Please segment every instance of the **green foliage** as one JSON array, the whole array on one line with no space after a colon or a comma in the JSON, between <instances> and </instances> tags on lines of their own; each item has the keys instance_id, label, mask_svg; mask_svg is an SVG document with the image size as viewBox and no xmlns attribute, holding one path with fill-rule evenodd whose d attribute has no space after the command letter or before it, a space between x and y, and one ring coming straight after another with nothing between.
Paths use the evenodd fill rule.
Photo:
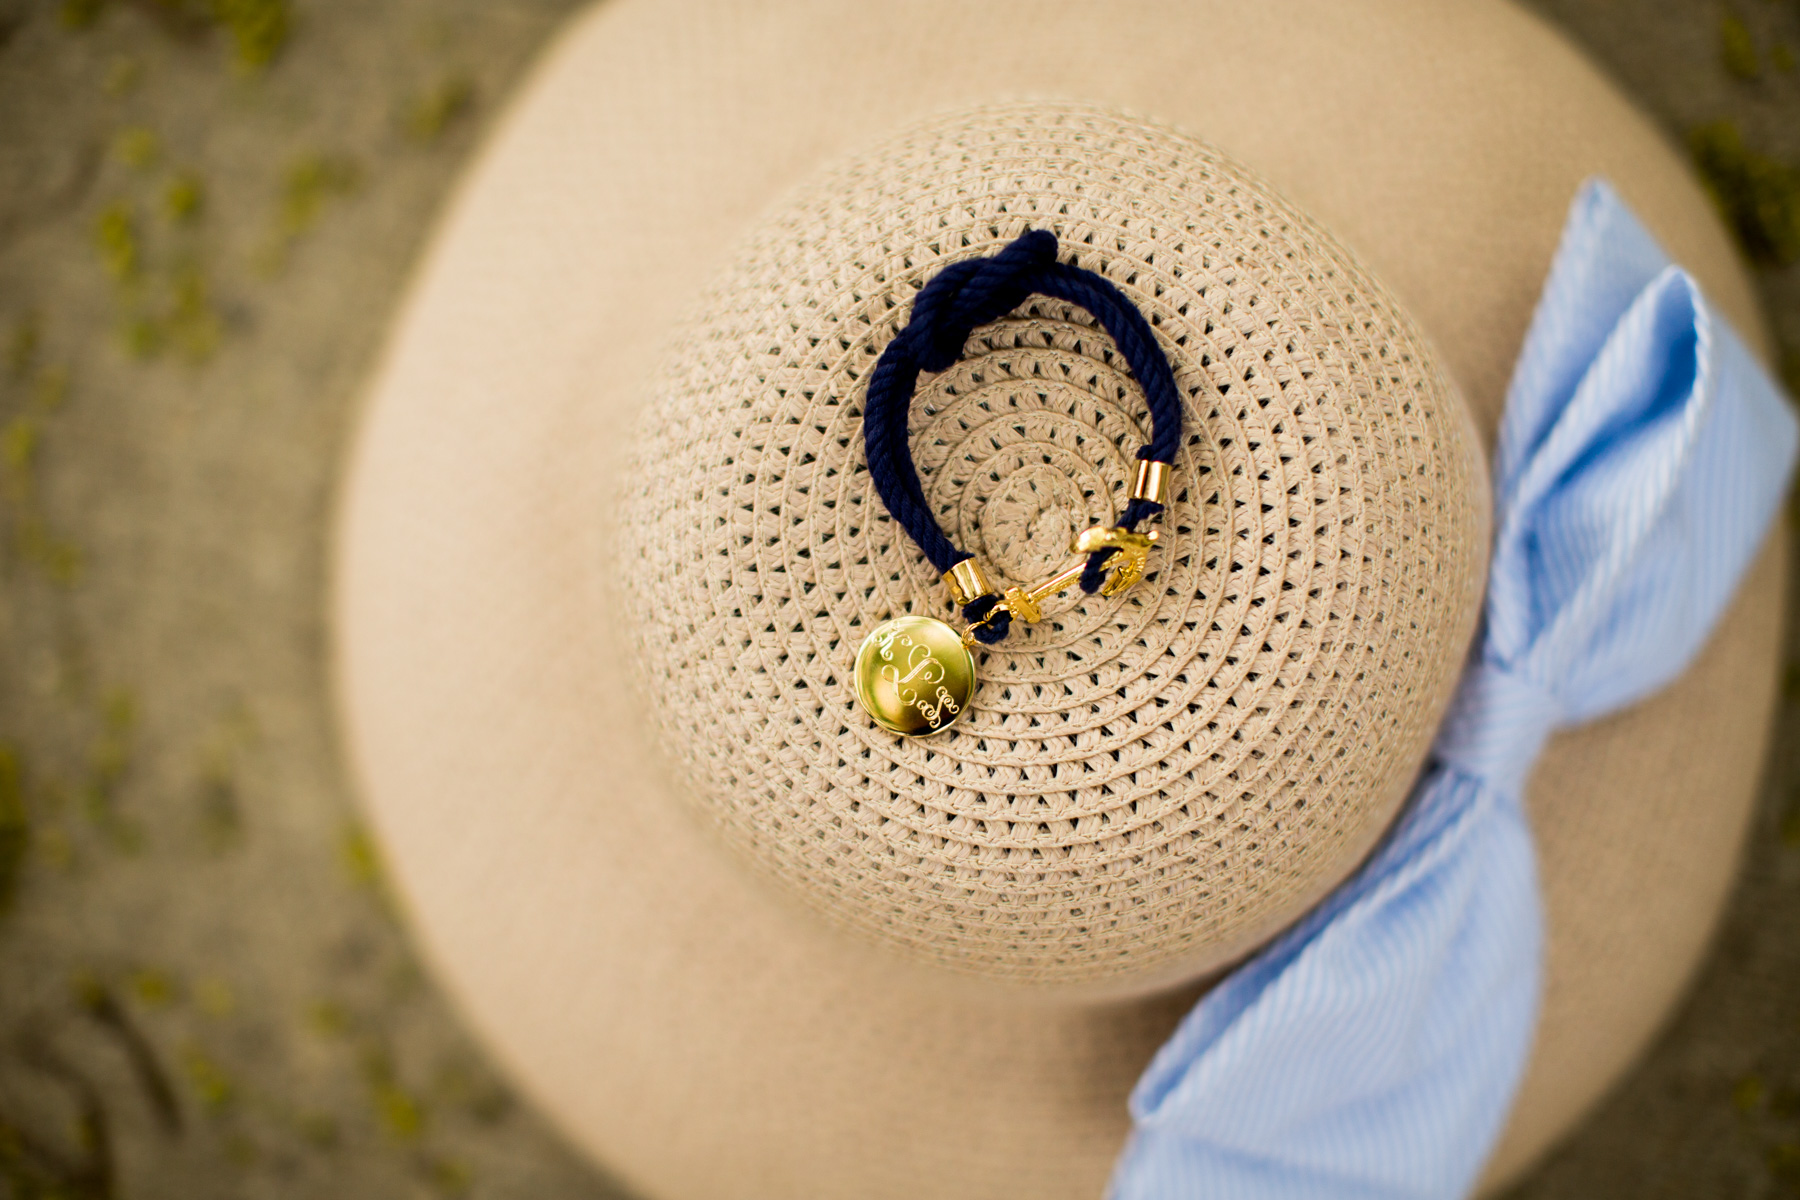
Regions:
<instances>
[{"instance_id":1,"label":"green foliage","mask_svg":"<svg viewBox=\"0 0 1800 1200\"><path fill-rule=\"evenodd\" d=\"M211 300L210 287L203 273L191 264L178 269L168 281L166 292L154 301L138 296L128 297L127 309L121 320L120 333L126 352L135 359L150 361L171 350L184 362L196 366L209 361L223 339L224 323Z\"/></svg>"},{"instance_id":2,"label":"green foliage","mask_svg":"<svg viewBox=\"0 0 1800 1200\"><path fill-rule=\"evenodd\" d=\"M1728 74L1740 80L1751 81L1760 78L1762 71L1760 60L1752 34L1743 20L1735 14L1726 13L1720 19L1720 39L1721 61Z\"/></svg>"},{"instance_id":3,"label":"green foliage","mask_svg":"<svg viewBox=\"0 0 1800 1200\"><path fill-rule=\"evenodd\" d=\"M224 324L211 300L209 282L195 261L182 262L149 287L143 231L132 204L120 199L103 208L95 223L94 238L103 265L116 284L120 315L119 331L126 353L139 360L153 359L172 349L184 361L197 365L211 358L223 338ZM180 172L167 182L162 193L162 211L173 225L188 224L198 219L204 202L204 184L191 172ZM120 160L141 169L148 169L160 156L160 144L153 131L140 127L124 131L115 139L114 153Z\"/></svg>"},{"instance_id":4,"label":"green foliage","mask_svg":"<svg viewBox=\"0 0 1800 1200\"><path fill-rule=\"evenodd\" d=\"M1766 1155L1766 1160L1769 1171L1777 1180L1791 1187L1800 1187L1800 1143L1790 1141L1780 1143L1769 1149Z\"/></svg>"},{"instance_id":5,"label":"green foliage","mask_svg":"<svg viewBox=\"0 0 1800 1200\"><path fill-rule=\"evenodd\" d=\"M37 419L28 414L20 414L7 423L0 431L0 459L14 477L29 477L41 436L41 428Z\"/></svg>"},{"instance_id":6,"label":"green foliage","mask_svg":"<svg viewBox=\"0 0 1800 1200\"><path fill-rule=\"evenodd\" d=\"M183 359L193 364L203 363L213 355L222 337L223 325L210 301L208 284L198 269L190 267L176 274L171 290L171 302L166 325L169 339Z\"/></svg>"},{"instance_id":7,"label":"green foliage","mask_svg":"<svg viewBox=\"0 0 1800 1200\"><path fill-rule=\"evenodd\" d=\"M1748 1115L1756 1111L1762 1104L1766 1090L1765 1086L1761 1078L1753 1073L1740 1078L1733 1088L1732 1095L1732 1106L1741 1114Z\"/></svg>"},{"instance_id":8,"label":"green foliage","mask_svg":"<svg viewBox=\"0 0 1800 1200\"><path fill-rule=\"evenodd\" d=\"M386 1133L396 1141L409 1142L417 1140L424 1127L424 1114L419 1102L407 1091L391 1081L384 1081L372 1085L373 1097L379 1121Z\"/></svg>"},{"instance_id":9,"label":"green foliage","mask_svg":"<svg viewBox=\"0 0 1800 1200\"><path fill-rule=\"evenodd\" d=\"M428 1094L434 1106L464 1113L485 1125L502 1119L511 1107L511 1098L495 1078L470 1059L460 1058L444 1062L431 1078Z\"/></svg>"},{"instance_id":10,"label":"green foliage","mask_svg":"<svg viewBox=\"0 0 1800 1200\"><path fill-rule=\"evenodd\" d=\"M104 208L96 221L94 234L95 244L107 271L116 281L125 282L136 277L140 264L140 248L135 219L129 205L123 201L117 201Z\"/></svg>"},{"instance_id":11,"label":"green foliage","mask_svg":"<svg viewBox=\"0 0 1800 1200\"><path fill-rule=\"evenodd\" d=\"M218 28L230 36L235 61L240 70L257 71L267 67L278 55L289 37L291 25L290 0L132 0L134 7L177 35L191 35ZM78 30L92 26L110 5L109 0L63 0L60 9L61 22L68 28Z\"/></svg>"},{"instance_id":12,"label":"green foliage","mask_svg":"<svg viewBox=\"0 0 1800 1200\"><path fill-rule=\"evenodd\" d=\"M216 1112L228 1106L235 1096L235 1088L232 1080L217 1063L196 1045L189 1044L181 1054L181 1065L190 1087L203 1107L208 1110Z\"/></svg>"},{"instance_id":13,"label":"green foliage","mask_svg":"<svg viewBox=\"0 0 1800 1200\"><path fill-rule=\"evenodd\" d=\"M170 221L177 224L189 223L199 216L204 205L205 193L203 183L198 176L190 172L182 172L169 182L163 193L163 212Z\"/></svg>"},{"instance_id":14,"label":"green foliage","mask_svg":"<svg viewBox=\"0 0 1800 1200\"><path fill-rule=\"evenodd\" d=\"M341 837L339 847L339 857L345 871L352 881L361 887L379 888L382 875L378 852L372 838L360 825L352 825L345 830Z\"/></svg>"},{"instance_id":15,"label":"green foliage","mask_svg":"<svg viewBox=\"0 0 1800 1200\"><path fill-rule=\"evenodd\" d=\"M475 88L472 79L462 74L451 74L413 99L406 108L403 125L406 134L411 140L424 144L432 142L474 106Z\"/></svg>"},{"instance_id":16,"label":"green foliage","mask_svg":"<svg viewBox=\"0 0 1800 1200\"><path fill-rule=\"evenodd\" d=\"M153 968L141 968L131 973L128 982L132 993L140 1004L152 1009L165 1008L173 1002L175 995L175 985L166 974Z\"/></svg>"},{"instance_id":17,"label":"green foliage","mask_svg":"<svg viewBox=\"0 0 1800 1200\"><path fill-rule=\"evenodd\" d=\"M21 319L7 336L4 352L4 362L7 372L14 378L22 378L34 364L39 347L41 335L37 318L33 315Z\"/></svg>"},{"instance_id":18,"label":"green foliage","mask_svg":"<svg viewBox=\"0 0 1800 1200\"><path fill-rule=\"evenodd\" d=\"M164 925L135 937L105 914L123 880L178 877L225 894L255 875L209 865L202 856L241 844L260 777L237 768L235 732L188 747L201 688L167 689L171 661L145 668L143 702L105 688L107 666L135 656L132 628L108 619L131 595L130 569L105 571L91 596L50 594L42 578L74 583L83 558L56 534L131 516L82 505L95 464L118 457L86 436L153 438L222 416L234 429L268 416L261 387L248 397L228 379L172 380L175 363L207 359L242 327L284 340L255 283L241 277L270 243L292 255L302 240L331 228L395 148L446 153L488 96L473 83L505 74L483 47L466 65L437 58L454 39L408 40L422 57L415 70L372 70L378 127L355 121L331 142L296 141L318 87L347 86L324 60L288 54L315 25L368 23L363 14L278 0L24 0L27 37L60 43L20 66L10 90L36 88L46 129L81 167L43 217L65 259L52 268L86 273L60 302L25 278L0 313L0 564L8 578L19 758L0 741L0 907L21 885L34 913L66 911L78 936L40 965L62 982L78 963L90 970L31 1015L0 1047L0 1092L63 1090L49 1105L29 1100L18 1123L0 1094L0 1200L100 1200L143 1192L145 1167L164 1154L230 1192L278 1189L298 1160L331 1156L352 1185L371 1155L391 1160L380 1176L419 1196L466 1194L475 1152L455 1142L509 1111L507 1094L477 1064L443 1071L432 1002L390 928L316 931L332 952L286 982L345 993L304 1017L292 989L276 996L290 1030L266 1019L260 976L235 974L234 951ZM366 834L353 829L343 843L344 895L331 900L370 926L391 915L378 854ZM321 1070L263 1078L271 1040L303 1038ZM148 1062L166 1083L165 1145L145 1119L163 1102L130 1092ZM34 1076L21 1048L34 1039L67 1062L68 1080ZM106 1139L109 1113L131 1134L126 1155ZM162 861L116 862L147 837ZM97 334L160 366L131 368ZM40 929L0 923L28 951ZM376 25L424 26L417 13L396 11ZM270 69L293 77L269 82L223 77ZM188 100L222 96L216 113L195 115ZM233 1179L232 1165L257 1164L258 1180ZM349 1096L328 1086L324 1068L343 1076ZM316 854L338 852L330 824ZM364 1066L370 1046L386 1048L375 1067ZM248 182L250 209L233 212Z\"/></svg>"},{"instance_id":19,"label":"green foliage","mask_svg":"<svg viewBox=\"0 0 1800 1200\"><path fill-rule=\"evenodd\" d=\"M63 0L59 10L60 18L65 27L72 29L81 29L92 25L106 6L107 0Z\"/></svg>"},{"instance_id":20,"label":"green foliage","mask_svg":"<svg viewBox=\"0 0 1800 1200\"><path fill-rule=\"evenodd\" d=\"M119 161L130 167L142 170L153 166L160 156L161 146L160 140L153 130L141 126L128 128L120 132L114 140L113 153Z\"/></svg>"},{"instance_id":21,"label":"green foliage","mask_svg":"<svg viewBox=\"0 0 1800 1200\"><path fill-rule=\"evenodd\" d=\"M308 154L294 161L284 175L279 213L279 229L288 238L298 237L312 228L329 201L353 193L361 182L361 169L354 160L342 155Z\"/></svg>"},{"instance_id":22,"label":"green foliage","mask_svg":"<svg viewBox=\"0 0 1800 1200\"><path fill-rule=\"evenodd\" d=\"M68 369L55 363L38 367L24 406L0 426L0 495L12 509L13 547L21 559L39 568L54 584L71 585L79 574L80 554L73 545L49 534L37 501L36 466L44 437L45 417L63 404L68 390ZM6 343L4 359L7 372L15 378L29 377L39 355L40 335L36 317L28 317L14 328Z\"/></svg>"},{"instance_id":23,"label":"green foliage","mask_svg":"<svg viewBox=\"0 0 1800 1200\"><path fill-rule=\"evenodd\" d=\"M1697 127L1689 134L1689 147L1702 178L1721 211L1738 236L1747 254L1756 262L1783 266L1800 258L1800 171L1746 145L1736 122L1720 120Z\"/></svg>"},{"instance_id":24,"label":"green foliage","mask_svg":"<svg viewBox=\"0 0 1800 1200\"><path fill-rule=\"evenodd\" d=\"M391 1054L379 1041L370 1041L364 1045L360 1058L363 1077L369 1089L376 1119L388 1136L396 1142L409 1143L417 1140L423 1132L426 1121L424 1108L419 1100L401 1084Z\"/></svg>"},{"instance_id":25,"label":"green foliage","mask_svg":"<svg viewBox=\"0 0 1800 1200\"><path fill-rule=\"evenodd\" d=\"M154 358L161 354L166 342L162 326L152 318L141 313L129 316L121 323L120 330L121 339L128 354L134 359L145 360Z\"/></svg>"},{"instance_id":26,"label":"green foliage","mask_svg":"<svg viewBox=\"0 0 1800 1200\"><path fill-rule=\"evenodd\" d=\"M275 217L268 241L259 255L261 272L267 275L276 275L285 267L292 245L312 230L330 203L353 193L360 187L362 176L360 165L346 154L308 153L294 159L283 173Z\"/></svg>"},{"instance_id":27,"label":"green foliage","mask_svg":"<svg viewBox=\"0 0 1800 1200\"><path fill-rule=\"evenodd\" d=\"M248 70L257 70L267 66L276 56L288 38L290 26L290 12L287 0L213 0L212 9L214 17L228 29L234 42L238 66Z\"/></svg>"}]
</instances>

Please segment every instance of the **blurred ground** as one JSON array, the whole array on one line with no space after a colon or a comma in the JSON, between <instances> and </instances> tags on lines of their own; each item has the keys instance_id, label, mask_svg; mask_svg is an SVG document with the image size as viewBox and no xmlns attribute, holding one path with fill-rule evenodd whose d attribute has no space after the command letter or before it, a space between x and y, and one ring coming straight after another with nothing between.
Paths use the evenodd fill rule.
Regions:
<instances>
[{"instance_id":1,"label":"blurred ground","mask_svg":"<svg viewBox=\"0 0 1800 1200\"><path fill-rule=\"evenodd\" d=\"M510 85L574 0L0 0L0 1198L619 1196L514 1099L469 1044L407 951L344 786L326 703L320 597L328 505L357 390L432 215ZM1514 1199L1800 1196L1800 670L1790 693L1743 884L1704 975L1652 1057ZM1741 230L1796 377L1800 368L1800 1L1535 0L1705 162Z\"/></svg>"}]
</instances>

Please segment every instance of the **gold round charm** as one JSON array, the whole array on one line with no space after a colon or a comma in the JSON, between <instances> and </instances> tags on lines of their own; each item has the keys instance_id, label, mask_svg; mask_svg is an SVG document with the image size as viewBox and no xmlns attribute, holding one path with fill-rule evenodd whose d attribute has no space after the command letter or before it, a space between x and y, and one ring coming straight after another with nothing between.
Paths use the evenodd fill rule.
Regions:
<instances>
[{"instance_id":1,"label":"gold round charm","mask_svg":"<svg viewBox=\"0 0 1800 1200\"><path fill-rule=\"evenodd\" d=\"M855 664L855 693L860 704L881 727L901 735L916 736L933 734L948 728L968 710L975 684L975 661L960 635L949 624L933 618L913 615L894 618L876 627L862 643Z\"/></svg>"}]
</instances>

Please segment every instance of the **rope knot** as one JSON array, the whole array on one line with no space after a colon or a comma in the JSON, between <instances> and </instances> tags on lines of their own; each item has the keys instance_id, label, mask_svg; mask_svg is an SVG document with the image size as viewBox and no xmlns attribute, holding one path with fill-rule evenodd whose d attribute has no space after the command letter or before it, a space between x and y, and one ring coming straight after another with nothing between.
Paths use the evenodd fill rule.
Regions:
<instances>
[{"instance_id":1,"label":"rope knot","mask_svg":"<svg viewBox=\"0 0 1800 1200\"><path fill-rule=\"evenodd\" d=\"M959 359L971 331L1008 314L1036 290L1032 283L1038 271L1055 264L1058 243L1055 234L1047 230L1030 230L992 256L966 260L944 268L925 285L914 299L908 324L900 334L921 369L935 373L947 369Z\"/></svg>"}]
</instances>

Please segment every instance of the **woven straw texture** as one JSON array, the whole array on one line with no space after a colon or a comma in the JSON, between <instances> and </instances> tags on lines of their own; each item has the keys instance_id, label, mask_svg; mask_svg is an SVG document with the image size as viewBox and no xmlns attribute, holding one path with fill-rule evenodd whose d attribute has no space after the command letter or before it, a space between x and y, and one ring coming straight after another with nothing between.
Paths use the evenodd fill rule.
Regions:
<instances>
[{"instance_id":1,"label":"woven straw texture","mask_svg":"<svg viewBox=\"0 0 1800 1200\"><path fill-rule=\"evenodd\" d=\"M332 614L347 750L424 956L522 1090L640 1194L662 1198L1098 1197L1128 1129L1125 1095L1198 988L1112 1003L1070 1003L995 984L951 986L882 939L844 935L762 878L692 817L721 807L669 779L637 687L626 686L637 623L615 591L666 587L665 568L621 570L619 486L641 485L625 446L680 318L794 185L937 111L1020 95L1066 95L1158 117L1248 162L1370 264L1422 328L1488 435L1572 195L1587 175L1604 174L1743 331L1764 345L1744 278L1703 194L1652 130L1556 36L1504 3L1296 0L1274 6L1167 0L1042 3L1027 21L966 0L917 0L904 9L834 0L606 0L548 55L450 207L377 375L344 480ZM1507 1179L1570 1125L1656 1031L1706 943L1748 814L1774 689L1782 575L1771 552L1700 661L1670 690L1618 717L1553 737L1528 789L1549 921L1548 987L1537 1047L1490 1181ZM685 619L702 620L706 600L683 575ZM938 602L927 587L886 607Z\"/></svg>"},{"instance_id":2,"label":"woven straw texture","mask_svg":"<svg viewBox=\"0 0 1800 1200\"><path fill-rule=\"evenodd\" d=\"M1421 337L1376 282L1325 232L1199 141L1088 106L1020 104L938 117L825 171L767 222L703 302L645 419L634 477L647 481L624 521L637 578L665 563L671 586L639 592L640 652L667 746L696 796L734 844L837 918L957 968L1028 982L1103 983L1169 974L1255 945L1337 882L1388 821L1427 748L1471 634L1485 564L1487 492L1471 424ZM906 740L876 729L850 698L851 662L869 628L901 610L954 618L935 571L876 497L862 456L861 382L907 315L911 294L949 262L995 251L1029 227L1054 230L1066 259L1115 281L1156 328L1185 400L1185 440L1154 573L1122 598L1082 597L983 655L975 710L945 736ZM1142 396L1111 341L1082 309L1039 297L974 333L958 365L924 381L914 402L912 449L940 525L1006 579L1028 585L1068 562L1072 534L1116 519L1149 429Z\"/></svg>"}]
</instances>

